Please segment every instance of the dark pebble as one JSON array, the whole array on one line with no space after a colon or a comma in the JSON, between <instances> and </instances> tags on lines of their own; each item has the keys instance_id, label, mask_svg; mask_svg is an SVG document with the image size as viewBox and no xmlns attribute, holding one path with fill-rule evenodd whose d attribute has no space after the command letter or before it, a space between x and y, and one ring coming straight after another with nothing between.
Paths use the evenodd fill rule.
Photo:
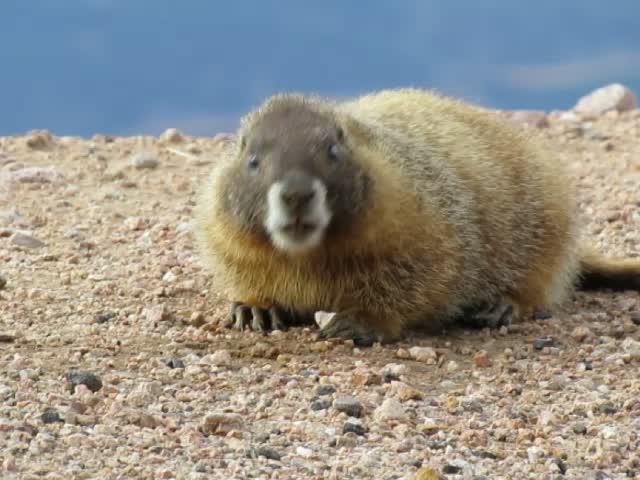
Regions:
<instances>
[{"instance_id":1,"label":"dark pebble","mask_svg":"<svg viewBox=\"0 0 640 480\"><path fill-rule=\"evenodd\" d=\"M336 388L332 385L319 385L316 389L316 394L320 396L325 395L329 395L336 392Z\"/></svg>"},{"instance_id":2,"label":"dark pebble","mask_svg":"<svg viewBox=\"0 0 640 480\"><path fill-rule=\"evenodd\" d=\"M488 459L495 460L499 457L493 453L485 450L475 450L471 452L478 457Z\"/></svg>"},{"instance_id":3,"label":"dark pebble","mask_svg":"<svg viewBox=\"0 0 640 480\"><path fill-rule=\"evenodd\" d=\"M631 321L636 325L640 326L640 312L632 312L630 316Z\"/></svg>"},{"instance_id":4,"label":"dark pebble","mask_svg":"<svg viewBox=\"0 0 640 480\"><path fill-rule=\"evenodd\" d=\"M399 381L400 377L396 374L393 373L389 371L384 371L382 375L382 379L384 383L390 383L393 381Z\"/></svg>"},{"instance_id":5,"label":"dark pebble","mask_svg":"<svg viewBox=\"0 0 640 480\"><path fill-rule=\"evenodd\" d=\"M1 274L0 276L0 290L4 289L7 283L7 281Z\"/></svg>"},{"instance_id":6,"label":"dark pebble","mask_svg":"<svg viewBox=\"0 0 640 480\"><path fill-rule=\"evenodd\" d=\"M445 474L457 474L461 472L462 471L461 467L449 464L447 464L442 467L442 472Z\"/></svg>"},{"instance_id":7,"label":"dark pebble","mask_svg":"<svg viewBox=\"0 0 640 480\"><path fill-rule=\"evenodd\" d=\"M549 311L541 309L536 309L534 312L533 316L534 320L545 320L549 319L553 316Z\"/></svg>"},{"instance_id":8,"label":"dark pebble","mask_svg":"<svg viewBox=\"0 0 640 480\"><path fill-rule=\"evenodd\" d=\"M175 358L171 358L165 362L168 367L172 369L178 368L181 369L185 368L185 365L183 361L179 359Z\"/></svg>"},{"instance_id":9,"label":"dark pebble","mask_svg":"<svg viewBox=\"0 0 640 480\"><path fill-rule=\"evenodd\" d=\"M587 428L585 424L583 423L575 423L572 428L574 433L579 434L586 434L587 430Z\"/></svg>"},{"instance_id":10,"label":"dark pebble","mask_svg":"<svg viewBox=\"0 0 640 480\"><path fill-rule=\"evenodd\" d=\"M542 339L538 339L534 340L534 348L537 350L542 350L543 348L554 347L556 344L554 340L550 338L544 338Z\"/></svg>"},{"instance_id":11,"label":"dark pebble","mask_svg":"<svg viewBox=\"0 0 640 480\"><path fill-rule=\"evenodd\" d=\"M307 369L300 371L300 375L304 377L309 377L316 376L317 374L317 372L315 370L311 369Z\"/></svg>"},{"instance_id":12,"label":"dark pebble","mask_svg":"<svg viewBox=\"0 0 640 480\"><path fill-rule=\"evenodd\" d=\"M598 407L598 411L604 414L609 414L609 415L617 413L617 409L613 403L609 402L603 404Z\"/></svg>"},{"instance_id":13,"label":"dark pebble","mask_svg":"<svg viewBox=\"0 0 640 480\"><path fill-rule=\"evenodd\" d=\"M448 444L442 441L433 440L428 442L428 448L435 450L442 450L446 449L447 445Z\"/></svg>"},{"instance_id":14,"label":"dark pebble","mask_svg":"<svg viewBox=\"0 0 640 480\"><path fill-rule=\"evenodd\" d=\"M76 386L83 384L90 390L93 392L96 392L102 388L102 382L100 378L96 375L92 373L83 371L73 371L73 370L66 373L65 376L69 384L71 393L73 393Z\"/></svg>"},{"instance_id":15,"label":"dark pebble","mask_svg":"<svg viewBox=\"0 0 640 480\"><path fill-rule=\"evenodd\" d=\"M578 365L584 365L585 370L589 371L593 370L593 368L591 362L587 360L583 360L583 361L578 362Z\"/></svg>"},{"instance_id":16,"label":"dark pebble","mask_svg":"<svg viewBox=\"0 0 640 480\"><path fill-rule=\"evenodd\" d=\"M564 475L566 473L567 469L567 467L563 460L559 458L556 458L552 460L553 463L557 465L562 475L563 474Z\"/></svg>"},{"instance_id":17,"label":"dark pebble","mask_svg":"<svg viewBox=\"0 0 640 480\"><path fill-rule=\"evenodd\" d=\"M348 421L344 423L343 428L343 434L345 434L350 432L354 433L359 436L363 436L366 432L366 428L362 425L359 423Z\"/></svg>"},{"instance_id":18,"label":"dark pebble","mask_svg":"<svg viewBox=\"0 0 640 480\"><path fill-rule=\"evenodd\" d=\"M16 339L17 338L13 335L9 334L4 334L0 333L0 343L11 343L15 341Z\"/></svg>"},{"instance_id":19,"label":"dark pebble","mask_svg":"<svg viewBox=\"0 0 640 480\"><path fill-rule=\"evenodd\" d=\"M313 401L311 404L311 410L316 411L329 409L331 405L331 401L327 399L320 399Z\"/></svg>"},{"instance_id":20,"label":"dark pebble","mask_svg":"<svg viewBox=\"0 0 640 480\"><path fill-rule=\"evenodd\" d=\"M105 323L111 320L116 317L116 313L111 311L102 311L104 312L99 312L95 314L95 319L97 323Z\"/></svg>"},{"instance_id":21,"label":"dark pebble","mask_svg":"<svg viewBox=\"0 0 640 480\"><path fill-rule=\"evenodd\" d=\"M51 409L47 409L42 413L41 418L42 422L46 424L50 424L58 422L62 422L62 420L59 414L56 410Z\"/></svg>"},{"instance_id":22,"label":"dark pebble","mask_svg":"<svg viewBox=\"0 0 640 480\"><path fill-rule=\"evenodd\" d=\"M261 443L267 442L270 438L271 437L270 433L266 432L260 432L262 433L257 433L254 438L256 442Z\"/></svg>"},{"instance_id":23,"label":"dark pebble","mask_svg":"<svg viewBox=\"0 0 640 480\"><path fill-rule=\"evenodd\" d=\"M363 412L363 407L361 403L355 398L351 396L342 396L336 398L333 403L333 407L337 410L345 413L350 416L355 417L360 417Z\"/></svg>"},{"instance_id":24,"label":"dark pebble","mask_svg":"<svg viewBox=\"0 0 640 480\"><path fill-rule=\"evenodd\" d=\"M282 456L280 453L269 447L260 446L260 447L255 448L254 452L256 456L261 456L271 460L275 460L279 461Z\"/></svg>"}]
</instances>

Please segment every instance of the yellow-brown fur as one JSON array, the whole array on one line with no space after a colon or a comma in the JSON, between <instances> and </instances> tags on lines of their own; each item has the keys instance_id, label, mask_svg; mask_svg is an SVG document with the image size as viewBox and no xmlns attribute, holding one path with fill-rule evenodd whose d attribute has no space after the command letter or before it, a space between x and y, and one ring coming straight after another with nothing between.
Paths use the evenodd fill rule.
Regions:
<instances>
[{"instance_id":1,"label":"yellow-brown fur","mask_svg":"<svg viewBox=\"0 0 640 480\"><path fill-rule=\"evenodd\" d=\"M230 299L264 305L279 304L300 311L349 311L381 333L382 338L393 340L409 325L440 325L476 304L510 302L522 313L537 307L553 308L563 302L579 278L581 258L572 187L560 163L525 133L483 110L427 91L411 89L382 91L339 104L293 95L276 95L243 119L242 132L250 131L254 122L280 102L300 102L329 116L342 126L353 150L352 157L374 181L372 199L362 215L347 229L304 256L290 256L274 249L268 240L254 236L222 203L220 192L240 148L232 143L219 158L199 203L197 235L205 258ZM597 270L614 264L598 257L589 257ZM626 272L636 276L640 270L640 261L625 264Z\"/></svg>"}]
</instances>

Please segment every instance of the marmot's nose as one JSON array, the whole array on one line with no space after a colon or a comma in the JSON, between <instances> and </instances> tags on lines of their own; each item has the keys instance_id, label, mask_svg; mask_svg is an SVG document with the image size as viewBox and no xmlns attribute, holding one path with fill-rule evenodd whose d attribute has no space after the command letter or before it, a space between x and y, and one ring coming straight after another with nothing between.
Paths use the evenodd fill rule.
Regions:
<instances>
[{"instance_id":1,"label":"marmot's nose","mask_svg":"<svg viewBox=\"0 0 640 480\"><path fill-rule=\"evenodd\" d=\"M311 201L315 195L315 191L313 187L313 181L310 176L301 172L291 172L284 178L280 194L282 202L289 209L293 211L298 211L306 207Z\"/></svg>"}]
</instances>

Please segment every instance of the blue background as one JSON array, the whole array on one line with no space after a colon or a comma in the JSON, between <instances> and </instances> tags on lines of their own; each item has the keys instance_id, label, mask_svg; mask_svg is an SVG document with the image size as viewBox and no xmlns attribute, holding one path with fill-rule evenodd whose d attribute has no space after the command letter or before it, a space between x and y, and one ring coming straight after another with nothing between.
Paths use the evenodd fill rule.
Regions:
<instances>
[{"instance_id":1,"label":"blue background","mask_svg":"<svg viewBox=\"0 0 640 480\"><path fill-rule=\"evenodd\" d=\"M46 128L58 135L127 134L157 134L171 125L191 134L210 134L235 128L239 115L276 90L295 90L337 97L348 96L379 88L399 86L432 87L494 108L568 109L589 90L613 82L622 82L640 94L640 2L634 0L610 2L586 0L520 2L511 0L393 0L341 1L263 0L208 1L204 0L1 0L0 9L0 135L20 133L33 128Z\"/></svg>"}]
</instances>

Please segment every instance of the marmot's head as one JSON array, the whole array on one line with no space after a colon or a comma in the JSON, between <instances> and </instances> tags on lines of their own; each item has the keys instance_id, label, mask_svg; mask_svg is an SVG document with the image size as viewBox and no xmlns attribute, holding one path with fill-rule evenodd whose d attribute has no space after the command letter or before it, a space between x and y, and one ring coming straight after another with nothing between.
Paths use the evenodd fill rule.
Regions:
<instances>
[{"instance_id":1,"label":"marmot's head","mask_svg":"<svg viewBox=\"0 0 640 480\"><path fill-rule=\"evenodd\" d=\"M243 225L254 233L268 238L275 248L291 254L303 254L317 247L350 227L366 206L370 181L360 162L355 158L348 126L329 108L322 103L296 95L279 95L269 99L260 108L246 116L238 133L237 152L223 186L225 206Z\"/></svg>"}]
</instances>

